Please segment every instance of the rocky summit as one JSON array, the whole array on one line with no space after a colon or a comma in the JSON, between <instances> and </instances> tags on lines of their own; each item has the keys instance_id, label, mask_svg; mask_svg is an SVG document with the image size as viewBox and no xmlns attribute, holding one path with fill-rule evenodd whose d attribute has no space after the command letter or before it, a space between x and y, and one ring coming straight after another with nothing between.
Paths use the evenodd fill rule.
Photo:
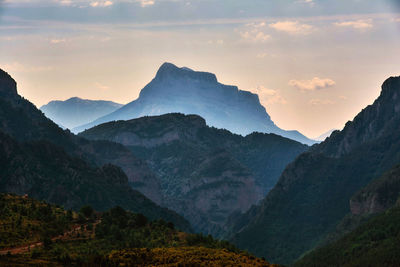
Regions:
<instances>
[{"instance_id":1,"label":"rocky summit","mask_svg":"<svg viewBox=\"0 0 400 267\"><path fill-rule=\"evenodd\" d=\"M258 95L252 93L247 91L240 90L235 86L226 85L219 83L215 75L211 73L205 72L195 71L185 67L180 68L170 63L164 63L159 69L154 79L142 89L138 98L115 111L92 122L73 129L74 132L79 132L105 122L116 120L127 120L144 116L151 116L177 112L185 114L195 114L204 118L209 126L225 129L238 134L247 135L253 132L273 133L310 145L316 142L309 139L297 131L285 131L276 126L264 108L260 103Z\"/></svg>"}]
</instances>

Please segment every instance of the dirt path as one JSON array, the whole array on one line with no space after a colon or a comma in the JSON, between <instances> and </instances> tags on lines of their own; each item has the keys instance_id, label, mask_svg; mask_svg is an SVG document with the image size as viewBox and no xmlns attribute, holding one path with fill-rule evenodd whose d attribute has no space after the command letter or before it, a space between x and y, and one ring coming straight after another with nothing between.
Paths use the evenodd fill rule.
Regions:
<instances>
[{"instance_id":1,"label":"dirt path","mask_svg":"<svg viewBox=\"0 0 400 267\"><path fill-rule=\"evenodd\" d=\"M65 232L61 235L51 238L52 241L65 240L72 240L75 235L76 237L78 233L81 234L90 232L87 229L88 224L83 224L81 225L76 225L70 230ZM43 246L43 242L37 242L29 244L12 248L8 248L6 249L0 250L0 255L5 255L9 253L12 254L19 254L29 252L32 248ZM98 220L97 221L93 223L93 228L92 232L94 232L95 228L95 226L101 222L102 221ZM82 228L83 226L83 232L82 230L81 232Z\"/></svg>"}]
</instances>

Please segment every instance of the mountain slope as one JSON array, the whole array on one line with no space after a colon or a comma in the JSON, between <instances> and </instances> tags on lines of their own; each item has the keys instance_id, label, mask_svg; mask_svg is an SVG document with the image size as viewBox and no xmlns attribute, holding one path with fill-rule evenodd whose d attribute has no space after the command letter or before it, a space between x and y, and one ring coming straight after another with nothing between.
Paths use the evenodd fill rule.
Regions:
<instances>
[{"instance_id":1,"label":"mountain slope","mask_svg":"<svg viewBox=\"0 0 400 267\"><path fill-rule=\"evenodd\" d=\"M233 134L225 130L208 127L204 119L196 115L168 114L160 116L147 117L125 121L109 122L85 131L79 135L92 140L108 140L120 143L129 148L138 157L145 161L161 180L161 186L166 206L182 214L191 221L192 225L198 230L208 233L217 234L221 233L221 227L232 213L245 211L254 204L273 187L285 166L308 147L292 140L272 134L255 133L245 137Z\"/></svg>"},{"instance_id":2,"label":"mountain slope","mask_svg":"<svg viewBox=\"0 0 400 267\"><path fill-rule=\"evenodd\" d=\"M0 266L231 266L235 265L248 266L275 266L269 264L264 259L260 259L239 250L226 241L215 240L210 236L188 233L177 230L172 223L161 220L150 220L141 214L132 213L119 207L115 207L105 212L98 212L87 206L78 213L65 210L61 207L38 201L28 197L24 197L7 194L0 194L0 259Z\"/></svg>"},{"instance_id":3,"label":"mountain slope","mask_svg":"<svg viewBox=\"0 0 400 267\"><path fill-rule=\"evenodd\" d=\"M373 218L339 240L322 248L320 248L310 253L294 264L294 266L385 266L399 266L400 262L400 248L399 244L400 228L400 208L396 207Z\"/></svg>"},{"instance_id":4,"label":"mountain slope","mask_svg":"<svg viewBox=\"0 0 400 267\"><path fill-rule=\"evenodd\" d=\"M20 194L28 193L40 199L44 199L70 207L77 208L83 204L90 204L100 209L111 207L118 204L134 211L139 210L150 217L162 218L167 217L182 228L189 229L190 227L187 221L172 211L161 208L137 191L132 190L128 182L137 179L155 179L154 174L149 170L144 162L134 157L132 153L121 145L105 141L88 141L63 130L47 118L28 101L22 98L17 94L16 83L6 72L0 70L0 129L1 155L0 184L2 192L12 192ZM108 163L118 163L132 176L128 177L118 168Z\"/></svg>"},{"instance_id":5,"label":"mountain slope","mask_svg":"<svg viewBox=\"0 0 400 267\"><path fill-rule=\"evenodd\" d=\"M320 265L329 266L398 266L400 263L400 253L398 244L400 231L400 211L399 207L400 201L400 165L397 165L391 169L380 177L372 181L352 197L350 201L350 205L351 215L347 216L339 226L339 230L333 241L308 253L295 264L301 266L316 266Z\"/></svg>"},{"instance_id":6,"label":"mountain slope","mask_svg":"<svg viewBox=\"0 0 400 267\"><path fill-rule=\"evenodd\" d=\"M244 216L237 219L231 228L232 233L239 232L232 238L235 244L256 254L268 257L272 262L291 263L305 252L313 248L335 229L336 224L350 211L349 200L358 191L400 161L400 77L392 77L384 82L381 94L377 100L358 114L352 122L348 122L343 130L335 132L321 144L313 146L310 151L301 155L285 169L278 182L259 206L252 209Z\"/></svg>"},{"instance_id":7,"label":"mountain slope","mask_svg":"<svg viewBox=\"0 0 400 267\"><path fill-rule=\"evenodd\" d=\"M69 131L64 131L48 118L30 102L18 95L16 87L16 82L5 72L0 69L0 130L21 142L40 140L46 140L62 147L70 155L81 158L94 165L101 166L105 164L110 163L121 167L128 177L130 183L137 185L137 189L157 203L161 203L161 199L160 186L157 177L150 170L144 161L140 160L136 157L127 149L121 145L105 141L89 141L71 134Z\"/></svg>"},{"instance_id":8,"label":"mountain slope","mask_svg":"<svg viewBox=\"0 0 400 267\"><path fill-rule=\"evenodd\" d=\"M235 86L224 85L218 82L216 76L210 73L194 71L188 68L179 68L170 63L164 63L158 71L154 79L141 90L139 98L129 103L112 113L98 119L90 123L73 129L74 132L79 132L105 122L117 120L126 120L146 116L151 116L177 112L185 114L195 114L201 116L206 120L208 125L229 130L234 133L245 135L255 132L274 133L288 138L293 139L305 144L312 144L316 143L296 131L285 131L276 126L259 101L258 96L247 91L240 90Z\"/></svg>"},{"instance_id":9,"label":"mountain slope","mask_svg":"<svg viewBox=\"0 0 400 267\"><path fill-rule=\"evenodd\" d=\"M47 104L39 108L46 116L59 125L66 128L71 129L78 126L91 122L96 119L112 112L123 106L124 105L110 101L96 100L92 100L82 99L77 97L73 97L64 101L52 101Z\"/></svg>"}]
</instances>

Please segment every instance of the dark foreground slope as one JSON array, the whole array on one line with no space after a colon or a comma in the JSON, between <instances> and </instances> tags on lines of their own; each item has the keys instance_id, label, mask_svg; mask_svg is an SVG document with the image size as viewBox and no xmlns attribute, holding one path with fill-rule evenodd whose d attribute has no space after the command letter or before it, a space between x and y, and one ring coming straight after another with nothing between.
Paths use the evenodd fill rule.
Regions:
<instances>
[{"instance_id":1,"label":"dark foreground slope","mask_svg":"<svg viewBox=\"0 0 400 267\"><path fill-rule=\"evenodd\" d=\"M141 179L155 177L143 162L134 157L132 153L121 145L109 142L93 142L75 136L68 132L63 130L47 118L28 101L22 98L17 94L15 81L6 73L0 70L0 139L1 168L0 173L0 191L22 194L28 194L71 208L77 208L84 204L89 204L101 210L117 205L120 205L130 210L141 212L152 218L164 218L174 222L177 226L186 229L190 228L188 222L174 212L160 207L129 186L129 177L119 168L110 164L120 162L122 167L132 176L136 175Z\"/></svg>"},{"instance_id":2,"label":"dark foreground slope","mask_svg":"<svg viewBox=\"0 0 400 267\"><path fill-rule=\"evenodd\" d=\"M327 140L320 144L312 147L311 151L301 155L292 163L288 165L276 185L259 206L252 209L245 215L237 219L231 229L233 233L239 232L232 239L240 248L244 248L260 256L265 256L274 262L283 263L291 263L307 251L312 249L325 239L328 235L350 210L350 199L358 191L400 161L400 77L392 77L384 82L381 94L377 100L358 114L352 122L348 122L343 130L334 132Z\"/></svg>"},{"instance_id":3,"label":"dark foreground slope","mask_svg":"<svg viewBox=\"0 0 400 267\"><path fill-rule=\"evenodd\" d=\"M92 122L73 129L72 132L80 132L106 122L117 120L128 120L145 116L153 116L171 113L195 114L201 116L206 120L208 125L228 130L234 133L243 135L247 135L253 132L273 133L310 145L317 142L309 139L297 131L289 131L283 130L276 126L264 108L261 104L257 95L247 91L240 90L235 86L224 85L218 82L215 74L193 70L184 67L180 68L170 63L164 63L159 69L154 79L142 89L138 98L115 111Z\"/></svg>"},{"instance_id":4,"label":"dark foreground slope","mask_svg":"<svg viewBox=\"0 0 400 267\"><path fill-rule=\"evenodd\" d=\"M84 137L93 140L107 140L117 142L126 146L138 157L145 161L161 180L161 185L165 206L179 212L189 219L195 228L206 233L221 234L221 227L234 212L244 212L264 196L274 185L285 166L308 147L292 140L273 134L254 133L245 137L233 134L228 131L209 127L203 118L196 115L167 114L162 116L145 117L128 121L109 122L95 127L79 134Z\"/></svg>"},{"instance_id":5,"label":"dark foreground slope","mask_svg":"<svg viewBox=\"0 0 400 267\"><path fill-rule=\"evenodd\" d=\"M400 210L399 206L400 202L400 165L397 165L379 178L374 180L353 196L350 202L351 213L341 222L339 230L343 230L335 237L348 233L331 243L318 248L302 257L295 265L298 266L400 266Z\"/></svg>"},{"instance_id":6,"label":"dark foreground slope","mask_svg":"<svg viewBox=\"0 0 400 267\"><path fill-rule=\"evenodd\" d=\"M294 266L360 266L400 266L400 208L396 207L376 216L339 240L322 248L317 249L294 264Z\"/></svg>"}]
</instances>

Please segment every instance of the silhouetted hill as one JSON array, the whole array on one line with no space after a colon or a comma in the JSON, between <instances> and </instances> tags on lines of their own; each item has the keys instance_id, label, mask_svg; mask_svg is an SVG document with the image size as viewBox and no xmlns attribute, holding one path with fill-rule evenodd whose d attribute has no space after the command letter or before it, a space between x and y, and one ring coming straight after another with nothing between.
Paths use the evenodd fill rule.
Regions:
<instances>
[{"instance_id":1,"label":"silhouetted hill","mask_svg":"<svg viewBox=\"0 0 400 267\"><path fill-rule=\"evenodd\" d=\"M228 130L234 133L245 135L255 132L274 133L288 138L293 139L305 144L313 144L316 142L295 131L285 131L276 126L259 101L258 95L245 91L240 90L235 86L224 85L218 82L216 76L211 73L194 71L188 68L179 68L170 63L164 63L159 69L154 79L141 90L139 98L129 103L112 113L98 119L90 123L74 128L73 132L80 132L102 123L117 120L127 120L147 116L151 116L177 112L185 114L196 114L204 118L208 125Z\"/></svg>"},{"instance_id":2,"label":"silhouetted hill","mask_svg":"<svg viewBox=\"0 0 400 267\"><path fill-rule=\"evenodd\" d=\"M124 105L110 101L96 100L92 100L82 99L77 97L73 97L64 101L52 101L47 104L40 107L40 110L49 118L60 126L66 128L71 129L78 126L94 121L98 118L108 114Z\"/></svg>"},{"instance_id":3,"label":"silhouetted hill","mask_svg":"<svg viewBox=\"0 0 400 267\"><path fill-rule=\"evenodd\" d=\"M35 197L73 208L77 208L84 204L89 204L101 210L118 204L133 211L139 211L153 218L167 218L183 229L190 229L188 222L174 212L160 207L132 188L128 185L136 180L148 179L150 183L155 177L144 162L136 158L130 151L119 144L105 141L88 141L63 130L45 116L28 101L24 99L17 94L15 81L5 72L0 69L0 133L0 151L2 164L0 179L0 187L2 192L11 192L21 194L29 194ZM126 172L128 176L119 168L110 164L111 163L121 166Z\"/></svg>"},{"instance_id":4,"label":"silhouetted hill","mask_svg":"<svg viewBox=\"0 0 400 267\"><path fill-rule=\"evenodd\" d=\"M127 147L138 157L145 161L161 180L161 190L163 194L164 205L182 214L191 222L195 229L206 233L219 234L223 231L221 227L234 212L244 212L253 204L257 203L274 185L285 166L299 154L305 151L308 147L297 142L274 134L254 133L245 137L233 134L228 131L209 127L203 118L196 115L175 114L147 117L126 121L111 122L99 125L80 134L84 137L93 140L107 140L120 143Z\"/></svg>"},{"instance_id":5,"label":"silhouetted hill","mask_svg":"<svg viewBox=\"0 0 400 267\"><path fill-rule=\"evenodd\" d=\"M325 239L330 232L334 231L336 226L350 211L350 200L353 195L369 183L400 162L400 77L392 77L384 82L381 94L374 104L366 108L357 115L352 122L348 122L343 130L335 132L321 144L313 146L310 151L301 155L293 162L287 166L276 185L258 207L254 207L244 216L238 218L236 224L230 225L232 233L239 232L232 239L240 248L249 250L257 255L269 258L272 262L291 263L307 251L312 249Z\"/></svg>"}]
</instances>

